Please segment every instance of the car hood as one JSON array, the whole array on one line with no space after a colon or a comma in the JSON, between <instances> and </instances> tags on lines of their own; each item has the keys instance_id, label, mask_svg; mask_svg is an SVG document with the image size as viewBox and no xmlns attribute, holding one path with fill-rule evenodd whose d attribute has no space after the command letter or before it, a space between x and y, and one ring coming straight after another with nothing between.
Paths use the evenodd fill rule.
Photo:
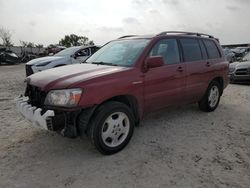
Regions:
<instances>
[{"instance_id":1,"label":"car hood","mask_svg":"<svg viewBox=\"0 0 250 188\"><path fill-rule=\"evenodd\" d=\"M62 56L45 56L47 57L37 58L32 60L25 64L30 65L37 65L47 62L59 60L64 59L66 59L70 57Z\"/></svg>"},{"instance_id":2,"label":"car hood","mask_svg":"<svg viewBox=\"0 0 250 188\"><path fill-rule=\"evenodd\" d=\"M250 61L246 61L242 62L235 62L230 64L230 68L235 68L239 69L244 68L249 68L250 66Z\"/></svg>"},{"instance_id":3,"label":"car hood","mask_svg":"<svg viewBox=\"0 0 250 188\"><path fill-rule=\"evenodd\" d=\"M88 80L109 74L115 73L118 72L129 69L129 68L125 67L113 66L101 65L89 64L86 63L82 64L77 64L54 68L40 72L37 73L30 76L25 79L27 83L38 87L45 91L53 89L63 89L68 88L72 85L81 82L81 83Z\"/></svg>"}]
</instances>

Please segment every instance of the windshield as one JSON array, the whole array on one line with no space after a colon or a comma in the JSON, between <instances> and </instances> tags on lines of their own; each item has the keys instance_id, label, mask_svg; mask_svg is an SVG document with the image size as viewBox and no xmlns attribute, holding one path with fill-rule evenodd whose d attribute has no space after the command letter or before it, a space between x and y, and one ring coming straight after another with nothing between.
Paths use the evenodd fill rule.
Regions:
<instances>
[{"instance_id":1,"label":"windshield","mask_svg":"<svg viewBox=\"0 0 250 188\"><path fill-rule=\"evenodd\" d=\"M248 61L250 61L250 52L249 52L244 56L243 60Z\"/></svg>"},{"instance_id":2,"label":"windshield","mask_svg":"<svg viewBox=\"0 0 250 188\"><path fill-rule=\"evenodd\" d=\"M118 66L132 66L135 62L136 60L142 52L149 41L149 39L133 39L131 40L125 40L113 41L109 43L103 47L94 54L86 61L87 63L100 64L104 64Z\"/></svg>"},{"instance_id":3,"label":"windshield","mask_svg":"<svg viewBox=\"0 0 250 188\"><path fill-rule=\"evenodd\" d=\"M68 56L72 55L82 47L78 46L77 47L73 47L67 48L55 54L54 56Z\"/></svg>"}]
</instances>

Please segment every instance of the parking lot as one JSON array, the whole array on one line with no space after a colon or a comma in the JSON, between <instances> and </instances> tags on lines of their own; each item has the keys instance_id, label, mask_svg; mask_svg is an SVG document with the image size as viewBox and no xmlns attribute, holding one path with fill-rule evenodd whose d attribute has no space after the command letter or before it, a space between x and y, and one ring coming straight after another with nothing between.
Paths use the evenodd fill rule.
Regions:
<instances>
[{"instance_id":1,"label":"parking lot","mask_svg":"<svg viewBox=\"0 0 250 188\"><path fill-rule=\"evenodd\" d=\"M136 128L133 138L125 149L117 154L110 156L104 156L98 153L87 138L68 139L52 132L48 132L34 128L15 111L14 98L24 92L24 64L9 66L0 66L0 187L130 187L235 187L250 187L250 85L229 85L222 96L220 105L216 111L211 113L200 112L196 104L181 107L163 110L145 117L140 126Z\"/></svg>"}]
</instances>

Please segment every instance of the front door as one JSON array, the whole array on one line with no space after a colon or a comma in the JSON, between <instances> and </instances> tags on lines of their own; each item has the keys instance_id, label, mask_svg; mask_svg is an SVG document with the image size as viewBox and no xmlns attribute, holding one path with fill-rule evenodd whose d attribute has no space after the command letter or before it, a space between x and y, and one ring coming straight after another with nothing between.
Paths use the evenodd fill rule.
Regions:
<instances>
[{"instance_id":1,"label":"front door","mask_svg":"<svg viewBox=\"0 0 250 188\"><path fill-rule=\"evenodd\" d=\"M148 112L163 108L177 104L181 104L184 100L185 82L185 68L186 70L185 64L181 62L179 50L177 40L172 38L170 39L163 39L157 42L150 52L149 56L162 56L164 60L164 65L160 67L150 69L145 73L144 78L144 85L145 107L145 111Z\"/></svg>"}]
</instances>

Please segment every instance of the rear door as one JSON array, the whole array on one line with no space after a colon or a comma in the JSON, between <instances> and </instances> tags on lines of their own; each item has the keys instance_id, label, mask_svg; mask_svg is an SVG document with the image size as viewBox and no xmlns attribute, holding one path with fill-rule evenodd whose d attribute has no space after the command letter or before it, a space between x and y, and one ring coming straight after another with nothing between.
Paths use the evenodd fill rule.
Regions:
<instances>
[{"instance_id":1,"label":"rear door","mask_svg":"<svg viewBox=\"0 0 250 188\"><path fill-rule=\"evenodd\" d=\"M165 65L160 67L150 69L145 73L144 84L145 107L145 111L147 112L159 109L176 104L180 104L183 100L182 95L185 89L185 67L184 63L181 63L179 48L177 40L174 38L168 39L163 39L157 42L151 50L148 56L163 56Z\"/></svg>"},{"instance_id":2,"label":"rear door","mask_svg":"<svg viewBox=\"0 0 250 188\"><path fill-rule=\"evenodd\" d=\"M210 81L215 78L215 77L219 75L222 76L221 71L223 71L224 67L224 59L222 59L222 55L216 44L213 40L209 39L203 39L203 42L206 48L208 54L208 58L207 63L209 65L210 73L209 77Z\"/></svg>"},{"instance_id":3,"label":"rear door","mask_svg":"<svg viewBox=\"0 0 250 188\"><path fill-rule=\"evenodd\" d=\"M203 43L199 39L193 38L179 38L183 53L183 58L186 64L186 83L185 98L187 103L196 102L200 100L204 93L204 89L206 89L209 77L209 73L210 69L209 65L207 63L207 53Z\"/></svg>"}]
</instances>

